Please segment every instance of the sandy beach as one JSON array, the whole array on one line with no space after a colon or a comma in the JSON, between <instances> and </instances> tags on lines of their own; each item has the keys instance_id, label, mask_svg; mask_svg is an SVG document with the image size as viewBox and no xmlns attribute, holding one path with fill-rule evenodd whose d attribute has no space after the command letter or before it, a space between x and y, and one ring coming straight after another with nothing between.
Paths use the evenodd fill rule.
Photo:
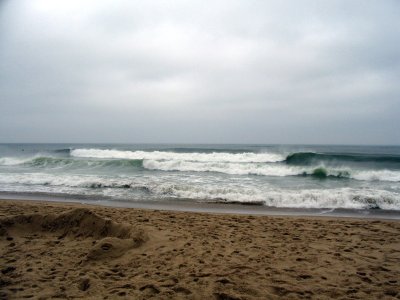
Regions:
<instances>
[{"instance_id":1,"label":"sandy beach","mask_svg":"<svg viewBox=\"0 0 400 300\"><path fill-rule=\"evenodd\" d=\"M30 201L0 200L0 299L32 298L37 299L59 298L126 299L373 299L400 299L400 221L336 218L264 216L179 212L125 208L115 208L65 203Z\"/></svg>"}]
</instances>

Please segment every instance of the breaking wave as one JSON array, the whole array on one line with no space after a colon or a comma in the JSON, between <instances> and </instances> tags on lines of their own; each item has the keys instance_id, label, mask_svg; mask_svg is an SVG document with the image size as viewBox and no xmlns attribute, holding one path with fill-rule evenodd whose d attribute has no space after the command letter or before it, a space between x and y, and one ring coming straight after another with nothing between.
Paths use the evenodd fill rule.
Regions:
<instances>
[{"instance_id":1,"label":"breaking wave","mask_svg":"<svg viewBox=\"0 0 400 300\"><path fill-rule=\"evenodd\" d=\"M0 165L7 166L19 165L32 160L32 158L13 157L1 157L0 160Z\"/></svg>"},{"instance_id":2,"label":"breaking wave","mask_svg":"<svg viewBox=\"0 0 400 300\"><path fill-rule=\"evenodd\" d=\"M248 163L267 163L283 161L286 156L275 153L254 153L250 152L236 153L221 152L201 153L197 152L185 153L178 152L156 151L130 151L112 150L90 149L76 149L71 151L70 155L74 157L89 158L114 159L154 160L158 161L169 160L173 160L197 162L225 162Z\"/></svg>"},{"instance_id":3,"label":"breaking wave","mask_svg":"<svg viewBox=\"0 0 400 300\"><path fill-rule=\"evenodd\" d=\"M34 192L72 194L78 193L94 197L113 197L132 201L145 199L147 197L159 199L171 198L188 199L199 201L208 201L224 203L228 202L255 203L260 203L266 206L294 208L339 208L362 209L400 209L400 194L384 190L374 189L341 188L321 189L281 189L268 186L256 186L236 184L219 185L201 181L196 184L182 180L171 182L155 177L145 180L141 178L114 178L94 176L61 175L37 173L35 174L0 174L0 184L4 187L2 191Z\"/></svg>"},{"instance_id":4,"label":"breaking wave","mask_svg":"<svg viewBox=\"0 0 400 300\"><path fill-rule=\"evenodd\" d=\"M86 168L103 167L107 168L128 167L141 168L143 164L142 160L121 159L107 160L85 159L66 158L60 157L47 157L37 156L39 157L23 158L16 158L8 157L0 158L0 165L9 166L21 166L39 168L66 168L70 167L79 168Z\"/></svg>"},{"instance_id":5,"label":"breaking wave","mask_svg":"<svg viewBox=\"0 0 400 300\"><path fill-rule=\"evenodd\" d=\"M353 170L349 168L330 168L322 166L313 167L289 166L282 164L264 164L260 163L256 164L224 163L205 163L191 162L176 160L165 161L143 160L143 167L152 170L172 171L213 172L223 173L231 175L249 175L272 176L282 177L287 176L309 176L320 179L335 178L346 178L367 181L391 181L395 182L400 181L400 171L382 170Z\"/></svg>"},{"instance_id":6,"label":"breaking wave","mask_svg":"<svg viewBox=\"0 0 400 300\"><path fill-rule=\"evenodd\" d=\"M137 145L77 145L73 148L66 145L23 145L0 147L0 192L33 193L89 197L97 200L106 199L126 201L175 199L225 203L237 202L241 203L260 204L273 207L304 208L352 208L371 209L376 208L400 210L400 148L392 149L376 149L372 147L308 147L309 151L299 151L297 147L262 147L247 145L191 145L181 147L177 145L150 145L138 150ZM345 152L349 150L364 152L360 154ZM325 152L310 152L318 149ZM389 154L376 154L380 151Z\"/></svg>"},{"instance_id":7,"label":"breaking wave","mask_svg":"<svg viewBox=\"0 0 400 300\"><path fill-rule=\"evenodd\" d=\"M290 164L277 160L281 158L277 154L265 153L243 153L239 154L223 153L177 153L156 151L152 152L139 151L95 150L80 149L71 151L71 157L52 157L36 156L28 158L20 158L6 157L0 158L0 165L7 166L19 166L43 170L52 169L68 170L73 169L101 169L107 171L125 170L131 173L143 170L150 170L184 172L213 172L231 175L249 175L283 177L288 176L307 176L320 179L352 179L362 181L379 181L400 182L400 170L376 169L358 169L348 166L326 166L322 164L316 165Z\"/></svg>"},{"instance_id":8,"label":"breaking wave","mask_svg":"<svg viewBox=\"0 0 400 300\"><path fill-rule=\"evenodd\" d=\"M45 168L48 167L60 167L71 166L79 168L88 167L104 167L108 168L119 167L142 167L143 161L141 160L118 159L114 160L84 160L69 158L40 157L36 157L29 161L25 161L23 164L28 166L41 167Z\"/></svg>"}]
</instances>

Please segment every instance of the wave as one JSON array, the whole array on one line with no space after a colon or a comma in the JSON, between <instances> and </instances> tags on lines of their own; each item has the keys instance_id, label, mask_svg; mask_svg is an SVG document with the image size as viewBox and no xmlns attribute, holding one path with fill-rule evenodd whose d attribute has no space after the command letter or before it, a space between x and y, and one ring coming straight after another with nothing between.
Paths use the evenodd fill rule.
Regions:
<instances>
[{"instance_id":1,"label":"wave","mask_svg":"<svg viewBox=\"0 0 400 300\"><path fill-rule=\"evenodd\" d=\"M158 160L143 160L143 167L150 170L173 171L196 172L214 172L232 175L253 175L276 176L285 176L298 175L302 173L298 168L278 165L259 163L241 163L219 162L203 162L175 160L160 161Z\"/></svg>"},{"instance_id":2,"label":"wave","mask_svg":"<svg viewBox=\"0 0 400 300\"><path fill-rule=\"evenodd\" d=\"M400 163L400 156L392 155L386 155L364 154L337 154L306 152L296 152L288 155L285 160L286 163L292 165L308 165L317 163L322 161L326 162L330 161L349 162L360 162L383 163Z\"/></svg>"},{"instance_id":3,"label":"wave","mask_svg":"<svg viewBox=\"0 0 400 300\"><path fill-rule=\"evenodd\" d=\"M11 166L21 166L39 168L65 168L69 167L80 168L86 168L103 167L113 169L111 168L125 167L140 168L144 165L142 160L120 159L107 160L85 159L80 159L57 157L37 156L28 158L20 158L6 157L0 158L0 165Z\"/></svg>"},{"instance_id":4,"label":"wave","mask_svg":"<svg viewBox=\"0 0 400 300\"><path fill-rule=\"evenodd\" d=\"M320 167L313 169L311 173L303 172L302 176L303 175L309 175L316 178L323 179L330 177L341 178L351 178L351 175L349 171L343 170L334 170L332 171L323 167Z\"/></svg>"},{"instance_id":5,"label":"wave","mask_svg":"<svg viewBox=\"0 0 400 300\"><path fill-rule=\"evenodd\" d=\"M68 158L41 157L38 157L26 162L25 160L24 165L39 167L62 167L66 166L83 167L111 167L109 168L116 167L142 167L143 161L141 160L129 160L125 159L113 160L80 160Z\"/></svg>"},{"instance_id":6,"label":"wave","mask_svg":"<svg viewBox=\"0 0 400 300\"><path fill-rule=\"evenodd\" d=\"M400 210L400 193L377 189L337 188L325 189L285 189L273 188L265 185L257 186L230 183L222 185L214 182L208 183L203 181L198 184L194 184L180 180L166 181L155 176L146 180L140 177L136 178L115 178L95 176L61 175L39 173L31 174L0 174L0 190L11 192L24 192L61 193L73 195L81 194L85 196L102 197L109 197L134 201L146 198L157 199L175 198L180 199L191 199L197 201L208 201L227 203L231 202L252 203L261 203L265 206L295 208L339 208L362 209L383 209Z\"/></svg>"},{"instance_id":7,"label":"wave","mask_svg":"<svg viewBox=\"0 0 400 300\"><path fill-rule=\"evenodd\" d=\"M23 164L23 163L31 161L33 159L30 157L1 157L0 160L0 165L6 166L10 166L19 165Z\"/></svg>"},{"instance_id":8,"label":"wave","mask_svg":"<svg viewBox=\"0 0 400 300\"><path fill-rule=\"evenodd\" d=\"M168 148L164 149L161 150L166 152L185 153L215 153L213 152L220 153L233 153L237 154L250 152L251 153L255 153L246 148L231 148L231 149L212 147L176 147L172 148Z\"/></svg>"},{"instance_id":9,"label":"wave","mask_svg":"<svg viewBox=\"0 0 400 300\"><path fill-rule=\"evenodd\" d=\"M74 157L89 158L114 159L124 159L147 160L154 160L158 161L171 160L198 162L225 162L248 163L260 163L262 162L267 163L283 161L286 156L275 153L260 153L246 152L240 153L218 152L205 153L195 152L188 153L161 151L128 151L114 150L92 149L75 149L71 151L70 155Z\"/></svg>"},{"instance_id":10,"label":"wave","mask_svg":"<svg viewBox=\"0 0 400 300\"><path fill-rule=\"evenodd\" d=\"M108 177L104 177L93 175L54 174L38 173L2 174L0 172L0 183L5 184L19 184L32 186L33 185L48 187L52 186L55 187L64 187L96 189L105 189L109 188L116 189L135 189L143 191L149 191L145 184L136 182L133 180L128 178Z\"/></svg>"},{"instance_id":11,"label":"wave","mask_svg":"<svg viewBox=\"0 0 400 300\"><path fill-rule=\"evenodd\" d=\"M57 157L9 158L11 157L0 158L0 165L11 166L17 165L30 168L46 170L47 169L63 169L67 170L74 169L103 169L111 172L121 170L126 170L130 172L140 171L144 169L159 171L192 172L213 172L231 175L250 175L279 177L292 176L307 176L320 179L351 179L365 181L381 181L400 182L400 171L388 170L358 170L347 167L328 167L323 165L315 166L307 166L289 165L280 163L250 162L219 162L201 161L202 156L194 156L198 161L190 161L174 159L165 160L143 159L103 159L72 157L67 158Z\"/></svg>"},{"instance_id":12,"label":"wave","mask_svg":"<svg viewBox=\"0 0 400 300\"><path fill-rule=\"evenodd\" d=\"M112 159L136 159L164 161L173 160L197 162L213 162L248 163L269 163L284 162L289 165L316 165L329 162L348 162L385 163L400 164L400 155L357 154L324 153L304 152L298 152L287 155L282 153L264 152L257 153L253 152L239 152L236 150L233 152L226 152L226 150L214 149L196 149L174 148L169 151L129 151L106 149L75 149L70 151L71 157ZM197 150L197 152L192 151Z\"/></svg>"},{"instance_id":13,"label":"wave","mask_svg":"<svg viewBox=\"0 0 400 300\"><path fill-rule=\"evenodd\" d=\"M174 160L166 161L144 160L143 167L150 170L195 172L215 172L233 175L249 175L272 176L278 177L293 176L308 176L320 179L334 178L338 179L345 178L366 181L383 181L400 182L400 171L382 170L353 170L349 168L331 168L323 166L312 167L294 166L289 166L281 164L266 164L260 163L256 164L226 163L203 163Z\"/></svg>"},{"instance_id":14,"label":"wave","mask_svg":"<svg viewBox=\"0 0 400 300\"><path fill-rule=\"evenodd\" d=\"M263 191L251 189L225 188L204 188L191 189L175 187L174 194L181 198L204 200L213 200L219 202L263 203L263 205L273 207L296 208L337 208L360 209L387 209L400 210L400 195L386 191L380 190L362 190L346 188L332 189L317 189L297 190L271 189Z\"/></svg>"},{"instance_id":15,"label":"wave","mask_svg":"<svg viewBox=\"0 0 400 300\"><path fill-rule=\"evenodd\" d=\"M398 171L386 170L366 170L364 171L354 171L352 175L351 174L351 178L358 180L367 181L383 181L396 182L400 182L400 172Z\"/></svg>"}]
</instances>

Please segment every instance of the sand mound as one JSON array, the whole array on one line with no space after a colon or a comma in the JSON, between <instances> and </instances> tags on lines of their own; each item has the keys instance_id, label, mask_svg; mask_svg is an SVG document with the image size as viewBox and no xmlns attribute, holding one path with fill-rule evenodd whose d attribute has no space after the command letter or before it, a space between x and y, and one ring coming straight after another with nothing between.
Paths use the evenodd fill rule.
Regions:
<instances>
[{"instance_id":1,"label":"sand mound","mask_svg":"<svg viewBox=\"0 0 400 300\"><path fill-rule=\"evenodd\" d=\"M145 233L141 230L128 225L116 223L110 220L97 215L88 209L84 208L79 208L68 212L57 215L48 214L48 215L37 214L27 215L20 215L12 217L0 219L0 236L8 235L11 230L17 235L19 231L24 234L28 232L42 232L55 233L61 238L68 236L76 238L83 237L83 238L90 237L97 239L107 237L113 237L121 239L130 239L136 245L143 243L146 239Z\"/></svg>"}]
</instances>

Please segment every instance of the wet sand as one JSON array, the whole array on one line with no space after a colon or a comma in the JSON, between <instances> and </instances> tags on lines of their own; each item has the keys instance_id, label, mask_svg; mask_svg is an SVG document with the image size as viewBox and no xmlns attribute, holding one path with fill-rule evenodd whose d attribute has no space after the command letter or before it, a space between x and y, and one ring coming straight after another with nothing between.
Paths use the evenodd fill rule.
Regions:
<instances>
[{"instance_id":1,"label":"wet sand","mask_svg":"<svg viewBox=\"0 0 400 300\"><path fill-rule=\"evenodd\" d=\"M11 299L31 298L40 299L56 298L129 299L366 299L400 299L400 222L391 220L360 219L287 216L264 216L163 211L127 208L116 208L65 203L29 201L15 201L0 200L0 298Z\"/></svg>"}]
</instances>

